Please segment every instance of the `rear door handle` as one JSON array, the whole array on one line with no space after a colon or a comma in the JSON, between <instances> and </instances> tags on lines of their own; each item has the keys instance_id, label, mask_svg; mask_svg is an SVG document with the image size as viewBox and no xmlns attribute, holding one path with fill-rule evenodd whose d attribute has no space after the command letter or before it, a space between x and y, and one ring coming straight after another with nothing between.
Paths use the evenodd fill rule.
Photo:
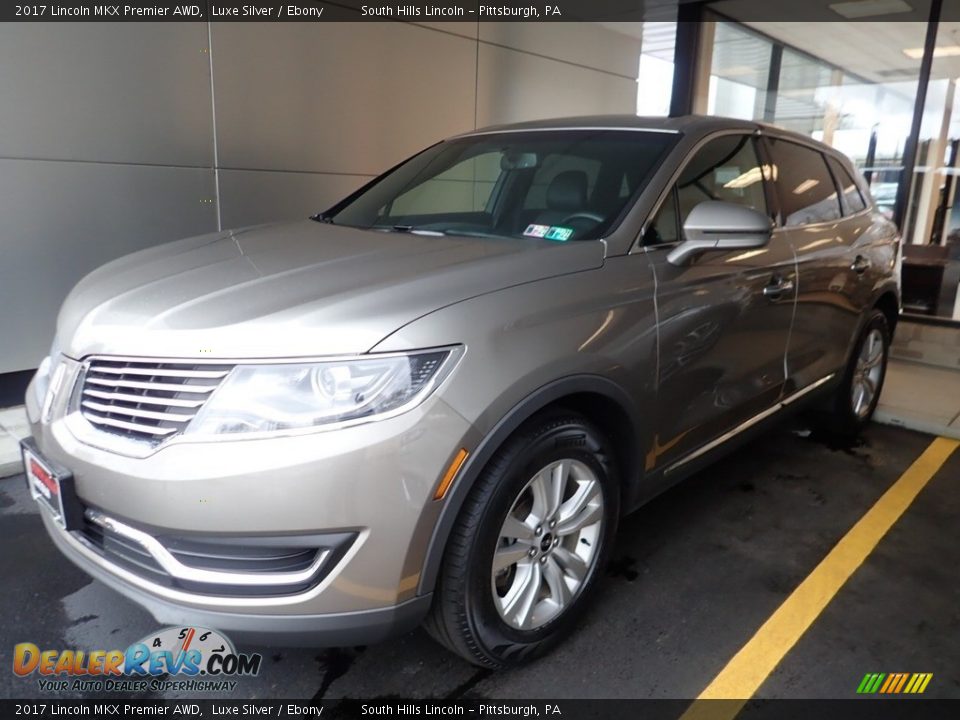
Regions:
<instances>
[{"instance_id":1,"label":"rear door handle","mask_svg":"<svg viewBox=\"0 0 960 720\"><path fill-rule=\"evenodd\" d=\"M869 259L861 255L857 255L850 267L850 269L859 275L861 275L871 267L871 263Z\"/></svg>"},{"instance_id":2,"label":"rear door handle","mask_svg":"<svg viewBox=\"0 0 960 720\"><path fill-rule=\"evenodd\" d=\"M794 287L794 281L777 276L773 279L770 284L763 288L763 295L774 300L778 299L786 292L792 291Z\"/></svg>"}]
</instances>

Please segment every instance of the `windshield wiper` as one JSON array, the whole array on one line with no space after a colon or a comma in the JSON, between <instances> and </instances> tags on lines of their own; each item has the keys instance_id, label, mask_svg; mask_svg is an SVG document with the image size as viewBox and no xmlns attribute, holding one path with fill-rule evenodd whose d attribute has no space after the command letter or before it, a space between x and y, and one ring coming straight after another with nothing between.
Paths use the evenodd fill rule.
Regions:
<instances>
[{"instance_id":1,"label":"windshield wiper","mask_svg":"<svg viewBox=\"0 0 960 720\"><path fill-rule=\"evenodd\" d=\"M329 211L325 211L309 217L311 218L309 219L319 222L327 224L334 224L332 216Z\"/></svg>"},{"instance_id":2,"label":"windshield wiper","mask_svg":"<svg viewBox=\"0 0 960 720\"><path fill-rule=\"evenodd\" d=\"M401 225L374 225L371 229L375 230L408 234L416 234L432 236L442 236L447 234L441 231L416 227L411 225Z\"/></svg>"}]
</instances>

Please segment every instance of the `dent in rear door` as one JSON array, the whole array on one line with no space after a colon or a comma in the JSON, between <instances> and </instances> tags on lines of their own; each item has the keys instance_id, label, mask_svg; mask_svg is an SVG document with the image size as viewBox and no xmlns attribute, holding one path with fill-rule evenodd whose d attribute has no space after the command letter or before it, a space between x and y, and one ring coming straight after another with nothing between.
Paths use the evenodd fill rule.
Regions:
<instances>
[{"instance_id":1,"label":"dent in rear door","mask_svg":"<svg viewBox=\"0 0 960 720\"><path fill-rule=\"evenodd\" d=\"M796 313L787 356L787 393L801 389L841 369L845 365L847 351L859 320L862 304L860 278L853 268L857 238L869 225L855 217L843 218L837 187L823 155L818 149L779 138L767 138L780 206L781 222L797 257L798 269L798 292Z\"/></svg>"}]
</instances>

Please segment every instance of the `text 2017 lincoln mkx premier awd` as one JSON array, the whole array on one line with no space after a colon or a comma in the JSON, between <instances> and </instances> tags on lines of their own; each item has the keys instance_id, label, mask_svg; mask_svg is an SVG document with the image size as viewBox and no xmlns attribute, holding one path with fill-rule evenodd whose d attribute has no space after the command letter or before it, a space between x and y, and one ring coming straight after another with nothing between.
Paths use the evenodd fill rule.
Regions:
<instances>
[{"instance_id":1,"label":"text 2017 lincoln mkx premier awd","mask_svg":"<svg viewBox=\"0 0 960 720\"><path fill-rule=\"evenodd\" d=\"M23 444L27 477L52 539L75 564L148 609L160 621L203 625L271 644L361 645L425 623L434 638L474 663L497 668L532 657L565 633L583 609L611 550L619 518L744 440L788 408L809 404L838 433L856 433L871 418L882 387L888 347L899 313L897 229L876 209L863 180L845 156L806 137L754 123L714 118L589 117L489 128L442 141L400 164L320 215L300 221L220 232L155 247L109 263L80 281L63 304L53 346L27 393L32 438Z\"/></svg>"}]
</instances>

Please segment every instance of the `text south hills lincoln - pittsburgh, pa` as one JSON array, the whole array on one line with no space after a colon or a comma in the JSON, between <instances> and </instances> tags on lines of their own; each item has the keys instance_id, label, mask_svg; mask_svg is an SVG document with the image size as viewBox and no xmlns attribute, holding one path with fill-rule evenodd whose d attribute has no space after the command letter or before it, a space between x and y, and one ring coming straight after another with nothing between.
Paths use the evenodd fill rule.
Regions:
<instances>
[{"instance_id":1,"label":"text south hills lincoln - pittsburgh, pa","mask_svg":"<svg viewBox=\"0 0 960 720\"><path fill-rule=\"evenodd\" d=\"M393 4L369 5L364 4L360 9L362 17L391 17L404 18L427 17L472 17L537 19L547 17L557 17L562 15L560 8L556 5L528 6L494 5L477 5L476 10L458 5L439 6L435 5L415 5Z\"/></svg>"}]
</instances>

